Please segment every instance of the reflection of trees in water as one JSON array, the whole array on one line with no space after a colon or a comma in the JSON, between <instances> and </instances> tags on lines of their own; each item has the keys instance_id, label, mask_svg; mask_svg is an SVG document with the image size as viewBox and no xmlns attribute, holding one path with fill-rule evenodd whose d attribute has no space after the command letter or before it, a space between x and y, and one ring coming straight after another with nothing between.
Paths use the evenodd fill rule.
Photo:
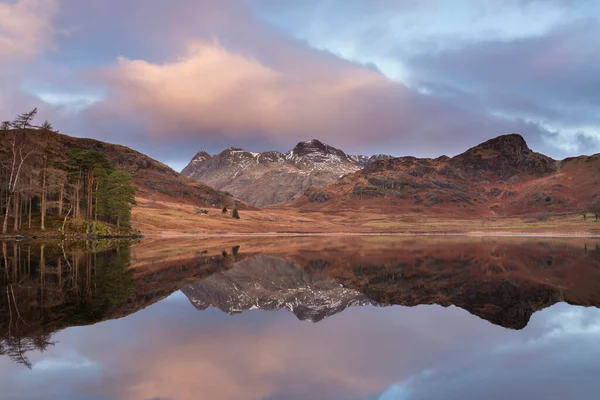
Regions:
<instances>
[{"instance_id":1,"label":"reflection of trees in water","mask_svg":"<svg viewBox=\"0 0 600 400\"><path fill-rule=\"evenodd\" d=\"M51 334L41 334L36 334L30 337L22 337L18 334L10 336L4 339L0 340L0 355L9 357L13 362L22 364L29 368L32 366L25 354L31 351L36 351L43 352L50 346L56 344L50 341L51 337Z\"/></svg>"},{"instance_id":2,"label":"reflection of trees in water","mask_svg":"<svg viewBox=\"0 0 600 400\"><path fill-rule=\"evenodd\" d=\"M50 340L53 333L66 325L79 325L97 322L105 318L111 307L124 303L135 294L135 284L132 271L128 269L130 256L128 245L123 245L109 249L99 248L104 245L99 242L65 243L50 245L45 244L7 243L3 241L0 283L0 355L6 355L16 362L31 366L25 354L33 350L44 351L48 346L54 344Z\"/></svg>"}]
</instances>

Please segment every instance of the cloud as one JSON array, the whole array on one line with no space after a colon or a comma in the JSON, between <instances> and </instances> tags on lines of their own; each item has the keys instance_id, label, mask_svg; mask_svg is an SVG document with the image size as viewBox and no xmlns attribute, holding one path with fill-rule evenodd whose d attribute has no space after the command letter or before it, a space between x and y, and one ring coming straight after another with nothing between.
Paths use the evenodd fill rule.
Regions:
<instances>
[{"instance_id":1,"label":"cloud","mask_svg":"<svg viewBox=\"0 0 600 400\"><path fill-rule=\"evenodd\" d=\"M600 9L597 3L568 0L543 1L539 0L512 0L500 2L489 0L459 0L450 3L442 0L390 2L384 0L369 2L367 14L363 3L338 0L326 1L310 0L290 6L282 0L267 0L260 11L271 24L291 32L314 47L330 51L354 62L375 64L387 76L438 99L475 108L481 115L490 114L504 120L525 121L538 128L538 132L524 130L526 138L534 144L536 150L545 151L558 158L579 153L600 151L600 146L585 147L580 135L590 138L600 137L598 113L598 76L595 66L599 47L598 17ZM453 91L462 95L451 96Z\"/></svg>"},{"instance_id":2,"label":"cloud","mask_svg":"<svg viewBox=\"0 0 600 400\"><path fill-rule=\"evenodd\" d=\"M467 360L448 365L443 368L417 373L404 381L390 386L381 396L381 400L429 400L442 398L453 399L506 399L555 398L586 399L600 390L600 385L596 378L598 371L597 361L600 352L595 344L600 332L600 314L597 309L588 309L560 304L535 314L527 328L529 334L514 338L480 353L474 352ZM571 383L555 385L551 382L567 382Z\"/></svg>"},{"instance_id":3,"label":"cloud","mask_svg":"<svg viewBox=\"0 0 600 400\"><path fill-rule=\"evenodd\" d=\"M177 0L132 1L22 0L0 6L0 15L20 16L0 19L0 59L23 60L17 68L5 68L0 79L0 106L6 114L3 119L38 105L41 119L48 119L64 133L126 144L172 165L185 163L198 149L214 152L233 145L253 150L287 150L300 141L316 137L352 153L385 153L422 156L453 155L494 136L514 132L523 134L532 148L558 158L586 150L583 145L597 143L597 125L594 62L597 36L584 34L598 29L579 21L586 9L576 1L511 0L499 6L491 0L459 1L450 7L444 1L322 1L290 2L278 0L250 1ZM528 70L535 62L568 47L573 49L563 67L553 71ZM30 29L22 29L23 24L8 26L6 20L27 20Z\"/></svg>"},{"instance_id":4,"label":"cloud","mask_svg":"<svg viewBox=\"0 0 600 400\"><path fill-rule=\"evenodd\" d=\"M58 10L57 0L19 0L15 3L0 3L0 62L22 57L27 58L34 57L44 50L54 46L53 36L56 32L51 20Z\"/></svg>"},{"instance_id":5,"label":"cloud","mask_svg":"<svg viewBox=\"0 0 600 400\"><path fill-rule=\"evenodd\" d=\"M252 138L283 146L291 146L300 140L316 137L345 148L370 146L374 141L409 146L412 153L429 154L455 153L464 150L464 142L475 144L490 137L514 131L536 132L537 128L517 122L503 120L474 109L469 110L411 89L401 83L391 81L375 70L342 60L328 53L304 49L297 43L288 46L284 60L248 55L241 51L233 51L214 41L191 44L182 57L165 63L153 63L121 57L113 67L98 72L97 76L108 88L106 100L88 109L95 121L132 119L139 122L143 130L155 140L167 140L171 143L221 139L234 143ZM463 144L456 144L457 134L463 138Z\"/></svg>"},{"instance_id":6,"label":"cloud","mask_svg":"<svg viewBox=\"0 0 600 400\"><path fill-rule=\"evenodd\" d=\"M510 41L496 40L484 41L461 48L426 54L422 53L409 60L412 72L411 80L418 86L430 89L435 94L439 93L436 88L442 85L460 89L488 109L504 116L533 121L549 131L556 131L556 135L547 135L546 139L557 147L569 152L586 151L600 151L598 146L589 147L584 144L596 143L600 137L600 119L597 110L600 105L600 79L594 62L600 57L598 20L584 20L577 23L554 30L546 35Z\"/></svg>"},{"instance_id":7,"label":"cloud","mask_svg":"<svg viewBox=\"0 0 600 400\"><path fill-rule=\"evenodd\" d=\"M57 344L44 353L29 354L34 370L13 364L5 357L0 357L0 384L9 398L43 398L140 399L175 398L179 400L202 398L219 399L291 399L324 398L355 400L513 399L550 398L586 399L600 390L598 379L600 350L597 344L600 327L600 310L559 304L535 313L526 329L517 331L501 328L455 307L425 306L412 307L352 308L316 324L298 321L290 312L253 311L231 316L213 308L200 312L179 294L127 317L90 326L66 329L52 337Z\"/></svg>"}]
</instances>

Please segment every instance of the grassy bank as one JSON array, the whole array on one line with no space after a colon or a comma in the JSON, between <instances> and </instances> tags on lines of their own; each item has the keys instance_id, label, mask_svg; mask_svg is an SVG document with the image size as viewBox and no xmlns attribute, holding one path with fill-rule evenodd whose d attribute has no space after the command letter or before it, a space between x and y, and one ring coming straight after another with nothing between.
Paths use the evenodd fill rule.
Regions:
<instances>
[{"instance_id":1,"label":"grassy bank","mask_svg":"<svg viewBox=\"0 0 600 400\"><path fill-rule=\"evenodd\" d=\"M239 234L268 233L272 234L293 233L335 233L340 234L375 233L432 234L498 234L580 235L585 236L600 235L600 223L589 217L584 221L580 214L548 214L543 220L534 215L507 217L456 218L418 214L383 214L377 210L368 209L331 212L302 212L293 208L270 208L240 211L241 219L237 220L215 208L209 208L207 214L197 214L195 208L190 205L162 202L153 202L138 198L138 206L133 209L132 224L144 235L163 234Z\"/></svg>"}]
</instances>

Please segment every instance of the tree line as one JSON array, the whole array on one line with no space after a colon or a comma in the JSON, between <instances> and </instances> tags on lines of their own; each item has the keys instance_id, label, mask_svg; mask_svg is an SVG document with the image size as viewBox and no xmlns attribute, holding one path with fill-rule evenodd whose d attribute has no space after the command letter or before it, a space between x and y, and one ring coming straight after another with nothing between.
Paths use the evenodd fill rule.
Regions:
<instances>
[{"instance_id":1,"label":"tree line","mask_svg":"<svg viewBox=\"0 0 600 400\"><path fill-rule=\"evenodd\" d=\"M0 148L0 210L3 214L2 233L7 234L11 228L14 234L31 229L47 230L49 221L64 234L68 219L85 221L87 232L91 233L93 222L101 221L126 228L130 227L131 208L135 203L135 188L131 183L131 176L126 172L115 168L104 154L98 151L82 149L52 149L44 142L31 137L34 132L51 135L57 133L47 121L40 126L35 126L32 122L38 110L34 109L30 112L18 115L13 121L5 121L0 126L2 141Z\"/></svg>"}]
</instances>

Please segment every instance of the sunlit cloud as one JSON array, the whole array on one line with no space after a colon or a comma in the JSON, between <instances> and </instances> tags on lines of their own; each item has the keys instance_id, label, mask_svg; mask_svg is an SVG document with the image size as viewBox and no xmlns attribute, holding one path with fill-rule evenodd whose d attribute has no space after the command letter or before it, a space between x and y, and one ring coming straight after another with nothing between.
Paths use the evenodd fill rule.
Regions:
<instances>
[{"instance_id":1,"label":"sunlit cloud","mask_svg":"<svg viewBox=\"0 0 600 400\"><path fill-rule=\"evenodd\" d=\"M17 2L0 3L0 62L9 61L13 58L20 57L31 58L44 50L55 46L54 37L56 30L52 23L52 19L58 10L58 4L56 0L17 0Z\"/></svg>"},{"instance_id":2,"label":"sunlit cloud","mask_svg":"<svg viewBox=\"0 0 600 400\"><path fill-rule=\"evenodd\" d=\"M302 140L317 138L350 152L424 156L454 155L493 136L514 132L521 133L533 149L557 158L600 151L598 108L597 38L599 7L596 3L567 0L512 0L501 2L487 0L433 1L373 1L309 0L301 2L266 0L260 2L223 0L131 1L22 0L0 4L0 60L4 69L0 81L0 107L9 117L38 105L41 119L48 119L64 133L120 142L172 164L182 165L201 148L214 153L232 145L250 150L287 150Z\"/></svg>"}]
</instances>

